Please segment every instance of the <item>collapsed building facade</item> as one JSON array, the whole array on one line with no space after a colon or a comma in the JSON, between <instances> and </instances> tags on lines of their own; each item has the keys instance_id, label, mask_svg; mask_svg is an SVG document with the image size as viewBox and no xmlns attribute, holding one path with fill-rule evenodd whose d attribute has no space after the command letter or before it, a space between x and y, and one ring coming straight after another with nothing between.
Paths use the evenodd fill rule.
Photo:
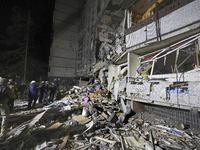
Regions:
<instances>
[{"instance_id":1,"label":"collapsed building facade","mask_svg":"<svg viewBox=\"0 0 200 150\"><path fill-rule=\"evenodd\" d=\"M49 79L57 78L64 86L71 86L75 84L82 78L88 78L96 74L102 82L108 82L108 88L113 94L115 100L122 99L127 101L131 106L133 110L137 112L147 110L159 115L184 122L196 128L200 128L199 110L200 106L200 84L199 65L200 19L198 12L200 8L200 0L145 0L141 1L135 0L94 0L81 1L75 0L71 1L57 0L55 5L54 18L54 34L49 66Z\"/></svg>"}]
</instances>

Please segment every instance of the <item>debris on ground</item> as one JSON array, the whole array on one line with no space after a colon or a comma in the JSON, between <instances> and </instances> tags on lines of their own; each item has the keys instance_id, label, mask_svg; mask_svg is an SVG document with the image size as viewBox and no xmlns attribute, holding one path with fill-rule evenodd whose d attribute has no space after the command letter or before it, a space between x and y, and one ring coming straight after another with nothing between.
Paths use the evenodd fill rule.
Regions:
<instances>
[{"instance_id":1,"label":"debris on ground","mask_svg":"<svg viewBox=\"0 0 200 150\"><path fill-rule=\"evenodd\" d=\"M108 92L106 88L97 89L91 86L87 86L81 87L75 86L69 91L62 93L62 98L46 105L38 103L34 109L29 110L25 109L27 106L27 102L21 99L15 101L15 112L10 114L9 125L9 131L0 137L0 149L21 149L26 150L35 149L39 150L66 149L75 149L80 150L91 149L89 150L95 149L106 150L104 149L123 150L127 149L136 150L167 150L178 149L182 150L193 149L200 149L200 132L190 128L185 124L172 121L166 118L162 118L146 112L134 113L132 112L130 107L122 97L117 101L111 99L107 95Z\"/></svg>"}]
</instances>

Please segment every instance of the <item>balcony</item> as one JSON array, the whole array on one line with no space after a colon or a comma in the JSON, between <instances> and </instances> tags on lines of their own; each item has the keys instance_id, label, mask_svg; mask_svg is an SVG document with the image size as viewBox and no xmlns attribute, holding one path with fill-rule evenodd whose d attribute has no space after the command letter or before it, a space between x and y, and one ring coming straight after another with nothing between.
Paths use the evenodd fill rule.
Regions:
<instances>
[{"instance_id":1,"label":"balcony","mask_svg":"<svg viewBox=\"0 0 200 150\"><path fill-rule=\"evenodd\" d=\"M132 50L136 53L143 53L150 50L151 49L151 51L160 48L171 45L172 44L187 37L197 33L200 32L200 19L199 15L200 1L198 0L183 0L179 1L179 0L162 9L156 13L145 19L126 30L126 48L130 50ZM152 48L147 48L146 49L147 45L152 45ZM141 49L144 48L143 50Z\"/></svg>"}]
</instances>

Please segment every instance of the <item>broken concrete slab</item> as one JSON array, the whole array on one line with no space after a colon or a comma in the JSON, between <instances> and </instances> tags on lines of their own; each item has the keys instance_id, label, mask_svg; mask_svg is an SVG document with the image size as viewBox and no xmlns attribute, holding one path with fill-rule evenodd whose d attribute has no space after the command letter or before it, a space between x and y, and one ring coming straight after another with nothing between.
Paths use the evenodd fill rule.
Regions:
<instances>
[{"instance_id":1,"label":"broken concrete slab","mask_svg":"<svg viewBox=\"0 0 200 150\"><path fill-rule=\"evenodd\" d=\"M109 101L98 93L98 96L94 98L89 96L91 94L79 94L67 95L62 99L51 105L53 107L44 107L37 111L36 110L38 117L34 114L31 119L18 127L12 126L15 127L12 132L11 130L9 135L14 134L17 130L21 131L22 130L30 134L24 134L20 137L23 142L20 142L22 148L35 147L46 149L61 147L62 144L63 149L86 149L90 148L109 149L115 148L122 149L155 149L164 148L175 147L179 150L183 146L187 147L198 148L198 144L190 143L195 139L200 141L200 137L194 138L194 133L178 130L173 122L167 122L165 118L158 118L155 116L142 112L134 114L125 115L128 111L129 107L126 106L130 104L125 100L121 103ZM84 107L94 113L90 113L85 117L81 115ZM85 104L85 97L89 97L92 99ZM27 143L35 140L35 142L29 147ZM73 126L71 130L67 133L69 126ZM24 128L29 124L30 124L30 128ZM7 139L7 143L11 142L11 140ZM116 125L119 120L121 124ZM40 142L39 142L35 139L40 139ZM69 106L71 110L67 110ZM34 112L34 109L29 111ZM30 112L26 111L27 115ZM18 136L23 134L19 133ZM120 116L122 117L120 121ZM48 137L48 139L44 138Z\"/></svg>"}]
</instances>

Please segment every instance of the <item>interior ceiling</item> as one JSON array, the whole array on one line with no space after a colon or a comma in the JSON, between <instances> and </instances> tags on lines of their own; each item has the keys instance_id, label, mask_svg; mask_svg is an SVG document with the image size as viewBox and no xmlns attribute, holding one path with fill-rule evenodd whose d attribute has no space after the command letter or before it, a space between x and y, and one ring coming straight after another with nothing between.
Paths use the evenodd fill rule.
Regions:
<instances>
[{"instance_id":1,"label":"interior ceiling","mask_svg":"<svg viewBox=\"0 0 200 150\"><path fill-rule=\"evenodd\" d=\"M131 10L136 13L141 15L145 13L149 8L150 7L155 3L156 3L157 0L123 0L120 4L120 5L122 8ZM174 1L176 0L163 0L158 6L160 9L173 2Z\"/></svg>"},{"instance_id":2,"label":"interior ceiling","mask_svg":"<svg viewBox=\"0 0 200 150\"><path fill-rule=\"evenodd\" d=\"M145 13L157 0L136 0L138 1L134 4L136 5L133 5L130 9L136 13L141 15Z\"/></svg>"},{"instance_id":3,"label":"interior ceiling","mask_svg":"<svg viewBox=\"0 0 200 150\"><path fill-rule=\"evenodd\" d=\"M120 0L111 0L108 5L104 14L104 17L102 17L101 21L101 25L102 23L109 26L108 23L112 21L113 23L113 20L121 22L122 18L123 20L123 16L119 15L119 12L124 11L122 10L127 9L131 10L136 13L141 15L145 13L157 0L123 0L119 3ZM158 5L162 7L163 6L169 1L173 1L171 0L163 0L162 4Z\"/></svg>"},{"instance_id":4,"label":"interior ceiling","mask_svg":"<svg viewBox=\"0 0 200 150\"><path fill-rule=\"evenodd\" d=\"M120 4L121 7L125 9L128 9L134 11L134 12L142 15L143 14L147 11L149 7L153 5L157 0L123 0Z\"/></svg>"}]
</instances>

